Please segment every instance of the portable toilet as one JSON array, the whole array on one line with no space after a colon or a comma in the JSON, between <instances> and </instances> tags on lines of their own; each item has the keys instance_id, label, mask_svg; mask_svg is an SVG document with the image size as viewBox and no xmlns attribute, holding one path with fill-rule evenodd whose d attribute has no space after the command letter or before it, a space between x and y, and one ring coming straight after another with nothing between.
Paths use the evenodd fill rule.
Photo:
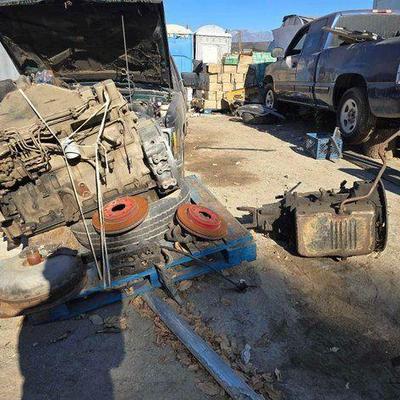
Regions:
<instances>
[{"instance_id":1,"label":"portable toilet","mask_svg":"<svg viewBox=\"0 0 400 400\"><path fill-rule=\"evenodd\" d=\"M213 63L217 64L221 62L224 55L231 52L232 44L232 35L223 28L216 25L205 25L197 30L195 34L195 59L203 61L205 63Z\"/></svg>"},{"instance_id":2,"label":"portable toilet","mask_svg":"<svg viewBox=\"0 0 400 400\"><path fill-rule=\"evenodd\" d=\"M172 24L167 25L168 41L170 53L173 57L179 72L179 73L186 72L192 72L193 68L193 55L194 51L193 40L193 32L189 29L183 26Z\"/></svg>"}]
</instances>

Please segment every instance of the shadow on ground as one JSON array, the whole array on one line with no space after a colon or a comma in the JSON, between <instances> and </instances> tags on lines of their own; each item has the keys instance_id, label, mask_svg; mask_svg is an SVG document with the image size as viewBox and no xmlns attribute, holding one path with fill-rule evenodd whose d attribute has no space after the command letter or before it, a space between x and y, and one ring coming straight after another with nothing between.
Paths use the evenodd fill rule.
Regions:
<instances>
[{"instance_id":1,"label":"shadow on ground","mask_svg":"<svg viewBox=\"0 0 400 400\"><path fill-rule=\"evenodd\" d=\"M153 321L142 317L127 301L102 308L90 314L84 314L75 319L33 326L25 317L19 334L18 351L20 371L24 381L22 399L27 400L69 400L73 399L86 400L123 400L127 399L166 400L206 399L211 398L196 387L197 380L209 382L210 378L203 370L194 371L189 370L177 361L175 352L170 346L161 347L156 345L156 338ZM222 399L219 395L214 399Z\"/></svg>"},{"instance_id":2,"label":"shadow on ground","mask_svg":"<svg viewBox=\"0 0 400 400\"><path fill-rule=\"evenodd\" d=\"M252 347L252 362L260 372L271 373L278 371L282 378L278 385L283 394L282 398L288 400L396 400L400 398L400 369L394 367L396 358L400 355L400 337L399 318L400 300L390 274L383 271L378 267L361 266L351 261L347 263L338 263L332 260L307 260L291 257L281 250L276 251L282 261L276 261L276 254L272 257L259 244L259 259L250 265L240 267L231 274L234 279L243 278L258 287L244 294L237 294L225 290L213 280L205 279L199 292L193 294L194 302L215 331Z\"/></svg>"},{"instance_id":3,"label":"shadow on ground","mask_svg":"<svg viewBox=\"0 0 400 400\"><path fill-rule=\"evenodd\" d=\"M122 332L109 334L105 333L100 333L102 329L100 316L96 315L99 325L95 325L88 320L77 320L34 326L32 326L26 318L20 331L18 351L19 355L20 371L24 378L23 395L23 400L62 399L117 399L112 378L112 370L119 367L125 356L125 342ZM119 319L121 315L122 305L119 304L101 311L103 318L112 317Z\"/></svg>"}]
</instances>

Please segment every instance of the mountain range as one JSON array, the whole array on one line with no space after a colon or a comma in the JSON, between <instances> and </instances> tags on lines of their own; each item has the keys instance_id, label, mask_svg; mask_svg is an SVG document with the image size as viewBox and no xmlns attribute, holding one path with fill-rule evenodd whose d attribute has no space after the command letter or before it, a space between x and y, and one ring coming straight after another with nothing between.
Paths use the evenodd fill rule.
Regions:
<instances>
[{"instance_id":1,"label":"mountain range","mask_svg":"<svg viewBox=\"0 0 400 400\"><path fill-rule=\"evenodd\" d=\"M247 30L234 30L230 32L232 35L232 40L235 44L241 40L243 42L268 42L273 40L273 36L271 32L269 31L263 31L255 32Z\"/></svg>"}]
</instances>

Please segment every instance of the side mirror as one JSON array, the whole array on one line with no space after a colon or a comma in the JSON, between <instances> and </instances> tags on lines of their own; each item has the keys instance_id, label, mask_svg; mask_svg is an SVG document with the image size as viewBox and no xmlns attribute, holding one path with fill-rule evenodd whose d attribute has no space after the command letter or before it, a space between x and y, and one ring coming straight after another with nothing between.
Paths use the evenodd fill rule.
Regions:
<instances>
[{"instance_id":1,"label":"side mirror","mask_svg":"<svg viewBox=\"0 0 400 400\"><path fill-rule=\"evenodd\" d=\"M273 57L279 60L284 58L284 49L280 47L277 47L273 49L271 53L272 57Z\"/></svg>"},{"instance_id":2,"label":"side mirror","mask_svg":"<svg viewBox=\"0 0 400 400\"><path fill-rule=\"evenodd\" d=\"M181 76L183 84L186 87L196 89L199 87L200 79L199 80L199 75L195 73L182 73Z\"/></svg>"}]
</instances>

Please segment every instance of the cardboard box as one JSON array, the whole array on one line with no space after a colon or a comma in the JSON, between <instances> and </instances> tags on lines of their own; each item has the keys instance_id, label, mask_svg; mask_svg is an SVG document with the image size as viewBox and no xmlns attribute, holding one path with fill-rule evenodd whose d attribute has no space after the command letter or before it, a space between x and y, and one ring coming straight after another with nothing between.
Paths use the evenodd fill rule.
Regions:
<instances>
[{"instance_id":1,"label":"cardboard box","mask_svg":"<svg viewBox=\"0 0 400 400\"><path fill-rule=\"evenodd\" d=\"M250 55L243 55L243 53L240 57L239 64L239 66L244 65L249 65L253 63L253 57Z\"/></svg>"},{"instance_id":2,"label":"cardboard box","mask_svg":"<svg viewBox=\"0 0 400 400\"><path fill-rule=\"evenodd\" d=\"M229 73L223 73L218 75L218 82L223 84L224 83L230 83L231 81L231 74Z\"/></svg>"},{"instance_id":3,"label":"cardboard box","mask_svg":"<svg viewBox=\"0 0 400 400\"><path fill-rule=\"evenodd\" d=\"M250 65L242 65L244 64L237 66L237 73L242 74L246 74L248 72L249 66Z\"/></svg>"},{"instance_id":4,"label":"cardboard box","mask_svg":"<svg viewBox=\"0 0 400 400\"><path fill-rule=\"evenodd\" d=\"M219 74L223 72L223 66L220 64L208 64L206 68L207 72L210 74Z\"/></svg>"},{"instance_id":5,"label":"cardboard box","mask_svg":"<svg viewBox=\"0 0 400 400\"><path fill-rule=\"evenodd\" d=\"M226 92L234 90L234 84L230 83L224 83L223 86L223 91Z\"/></svg>"},{"instance_id":6,"label":"cardboard box","mask_svg":"<svg viewBox=\"0 0 400 400\"><path fill-rule=\"evenodd\" d=\"M206 88L209 84L214 83L218 83L218 74L212 75L205 73L200 73L199 76L200 83L200 87L204 90L206 90Z\"/></svg>"},{"instance_id":7,"label":"cardboard box","mask_svg":"<svg viewBox=\"0 0 400 400\"><path fill-rule=\"evenodd\" d=\"M203 100L203 108L205 109L209 109L213 110L220 109L220 103L214 100Z\"/></svg>"},{"instance_id":8,"label":"cardboard box","mask_svg":"<svg viewBox=\"0 0 400 400\"><path fill-rule=\"evenodd\" d=\"M222 91L222 84L218 83L210 83L206 89L204 89L211 92L215 92Z\"/></svg>"},{"instance_id":9,"label":"cardboard box","mask_svg":"<svg viewBox=\"0 0 400 400\"><path fill-rule=\"evenodd\" d=\"M233 65L224 65L223 67L223 71L224 73L235 74L237 71L237 67Z\"/></svg>"},{"instance_id":10,"label":"cardboard box","mask_svg":"<svg viewBox=\"0 0 400 400\"><path fill-rule=\"evenodd\" d=\"M218 83L218 79L219 75L211 75L203 73L199 74L200 81L199 85L202 90L211 91L216 91L221 90L220 84Z\"/></svg>"},{"instance_id":11,"label":"cardboard box","mask_svg":"<svg viewBox=\"0 0 400 400\"><path fill-rule=\"evenodd\" d=\"M219 100L223 98L224 93L221 87L221 90L219 91L204 91L203 94L203 98L206 100Z\"/></svg>"},{"instance_id":12,"label":"cardboard box","mask_svg":"<svg viewBox=\"0 0 400 400\"><path fill-rule=\"evenodd\" d=\"M232 83L239 84L237 83L242 84L243 84L245 80L245 75L243 74L234 74L236 75L232 75Z\"/></svg>"},{"instance_id":13,"label":"cardboard box","mask_svg":"<svg viewBox=\"0 0 400 400\"><path fill-rule=\"evenodd\" d=\"M218 74L208 74L208 79L209 83L218 83Z\"/></svg>"},{"instance_id":14,"label":"cardboard box","mask_svg":"<svg viewBox=\"0 0 400 400\"><path fill-rule=\"evenodd\" d=\"M212 100L216 101L217 99L217 93L220 93L216 91L205 91L203 95L203 98L206 100Z\"/></svg>"},{"instance_id":15,"label":"cardboard box","mask_svg":"<svg viewBox=\"0 0 400 400\"><path fill-rule=\"evenodd\" d=\"M216 105L217 108L215 109L221 110L225 108L224 106L224 102L226 102L222 99L218 99L220 100L217 100Z\"/></svg>"}]
</instances>

